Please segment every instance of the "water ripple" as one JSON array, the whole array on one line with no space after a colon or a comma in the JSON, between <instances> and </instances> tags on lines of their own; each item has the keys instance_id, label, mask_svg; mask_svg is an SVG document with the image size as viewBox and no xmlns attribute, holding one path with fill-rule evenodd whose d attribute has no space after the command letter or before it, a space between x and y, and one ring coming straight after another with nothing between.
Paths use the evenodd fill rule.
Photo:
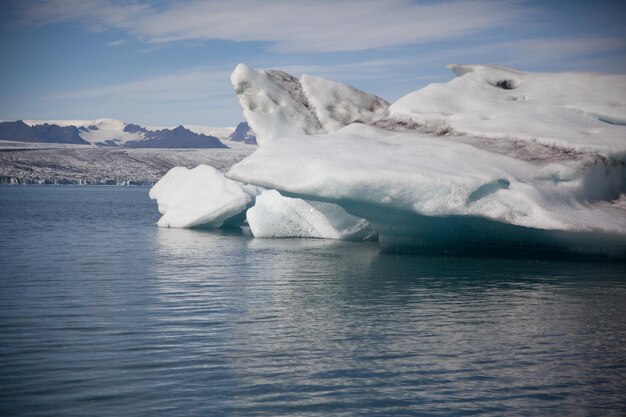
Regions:
<instances>
[{"instance_id":1,"label":"water ripple","mask_svg":"<svg viewBox=\"0 0 626 417\"><path fill-rule=\"evenodd\" d=\"M626 390L626 266L618 264L398 256L379 253L375 244L291 239L278 240L252 239L233 232L206 232L155 228L156 211L142 188L0 187L0 248L3 254L0 306L0 414L19 416L67 416L286 415L290 416L543 415L621 415L626 406L623 394Z\"/></svg>"}]
</instances>

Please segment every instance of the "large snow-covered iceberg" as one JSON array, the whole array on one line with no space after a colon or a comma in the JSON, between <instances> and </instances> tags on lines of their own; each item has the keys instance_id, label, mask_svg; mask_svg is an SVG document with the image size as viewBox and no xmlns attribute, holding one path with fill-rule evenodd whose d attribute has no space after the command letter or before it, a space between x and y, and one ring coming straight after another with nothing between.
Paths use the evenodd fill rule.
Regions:
<instances>
[{"instance_id":1,"label":"large snow-covered iceberg","mask_svg":"<svg viewBox=\"0 0 626 417\"><path fill-rule=\"evenodd\" d=\"M365 239L377 237L383 249L446 253L579 253L626 258L626 76L585 73L541 74L488 65L450 65L457 77L446 83L429 85L392 103L344 84L305 75L298 79L279 70L256 71L240 63L230 77L249 124L261 145L252 155L237 164L224 176L207 168L171 170L150 192L164 215L158 225L175 227L220 226L228 219L245 213L251 232L255 237L309 237L343 239Z\"/></svg>"},{"instance_id":2,"label":"large snow-covered iceberg","mask_svg":"<svg viewBox=\"0 0 626 417\"><path fill-rule=\"evenodd\" d=\"M626 238L626 199L623 195L626 172L624 166L600 157L545 162L529 161L478 148L452 139L417 133L396 133L365 125L352 125L332 135L307 136L275 139L229 170L228 177L279 190L287 195L338 204L352 214L367 219L385 242L393 244L442 247L473 243L498 244L505 240L510 244L523 243L528 233L523 228L595 233L606 237L606 244L598 247L603 250ZM586 239L571 239L562 234L558 237L567 246L581 246Z\"/></svg>"},{"instance_id":3,"label":"large snow-covered iceberg","mask_svg":"<svg viewBox=\"0 0 626 417\"><path fill-rule=\"evenodd\" d=\"M450 66L458 77L445 84L434 84L401 98L387 109L383 104L370 118L328 125L321 120L342 120L332 109L341 108L343 95L316 88L317 102L306 88L292 88L285 96L307 98L297 112L314 116L318 124L302 122L303 118L278 117L285 103L268 99L259 112L261 98L276 94L276 84L265 94L267 72L258 73L246 67L238 67L233 75L233 83L255 92L253 96L238 94L246 115L266 134L263 146L228 172L227 177L279 191L282 195L336 204L351 214L369 221L384 247L399 250L406 247L447 252L490 249L510 251L531 248L541 251L566 250L623 257L626 250L626 75L574 74L533 74L495 66L454 66ZM330 114L324 117L314 112L319 102ZM322 84L334 92L339 90L327 82ZM307 86L307 77L301 78L299 86Z\"/></svg>"}]
</instances>

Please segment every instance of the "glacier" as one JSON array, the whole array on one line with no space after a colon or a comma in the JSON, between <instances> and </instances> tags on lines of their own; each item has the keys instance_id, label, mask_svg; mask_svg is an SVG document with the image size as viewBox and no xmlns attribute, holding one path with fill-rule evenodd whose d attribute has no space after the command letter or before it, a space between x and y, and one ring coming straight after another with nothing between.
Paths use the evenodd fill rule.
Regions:
<instances>
[{"instance_id":1,"label":"glacier","mask_svg":"<svg viewBox=\"0 0 626 417\"><path fill-rule=\"evenodd\" d=\"M455 76L450 82L429 85L389 104L385 100L337 82L305 75L299 79L278 70L257 71L240 63L230 77L248 123L256 133L260 148L226 172L226 178L266 189L247 212L247 220L254 237L320 237L340 239L366 239L376 236L383 250L431 253L502 253L507 255L580 254L625 259L626 253L626 76L589 73L531 73L494 65L449 65ZM363 228L358 232L345 222L345 217Z\"/></svg>"}]
</instances>

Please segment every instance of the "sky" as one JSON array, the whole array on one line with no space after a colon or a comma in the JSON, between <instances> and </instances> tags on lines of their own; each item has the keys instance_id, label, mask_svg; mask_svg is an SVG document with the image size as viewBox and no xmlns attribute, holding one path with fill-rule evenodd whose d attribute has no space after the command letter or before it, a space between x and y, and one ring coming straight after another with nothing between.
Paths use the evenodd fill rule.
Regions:
<instances>
[{"instance_id":1,"label":"sky","mask_svg":"<svg viewBox=\"0 0 626 417\"><path fill-rule=\"evenodd\" d=\"M238 0L222 1L174 0L170 1L60 0L5 1L0 2L0 120L39 119L84 119L113 118L149 126L174 126L185 123L212 126L233 126L244 119L228 77L240 61L258 69L271 68L282 69L294 75L310 74L343 82L392 101L431 83L449 81L454 75L445 68L449 63L494 63L528 71L588 71L626 74L626 1L520 1L466 0L434 1L388 0Z\"/></svg>"}]
</instances>

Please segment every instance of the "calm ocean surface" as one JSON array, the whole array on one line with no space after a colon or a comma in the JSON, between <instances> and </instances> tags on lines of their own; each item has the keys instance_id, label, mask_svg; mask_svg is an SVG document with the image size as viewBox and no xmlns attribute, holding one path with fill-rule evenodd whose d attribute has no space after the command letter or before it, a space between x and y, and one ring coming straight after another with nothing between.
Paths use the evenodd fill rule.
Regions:
<instances>
[{"instance_id":1,"label":"calm ocean surface","mask_svg":"<svg viewBox=\"0 0 626 417\"><path fill-rule=\"evenodd\" d=\"M626 415L626 264L472 258L442 258L380 254L376 244L293 239L275 240L253 239L234 232L208 232L156 228L158 213L145 188L28 186L0 186L0 416L345 416L474 415L507 416Z\"/></svg>"}]
</instances>

